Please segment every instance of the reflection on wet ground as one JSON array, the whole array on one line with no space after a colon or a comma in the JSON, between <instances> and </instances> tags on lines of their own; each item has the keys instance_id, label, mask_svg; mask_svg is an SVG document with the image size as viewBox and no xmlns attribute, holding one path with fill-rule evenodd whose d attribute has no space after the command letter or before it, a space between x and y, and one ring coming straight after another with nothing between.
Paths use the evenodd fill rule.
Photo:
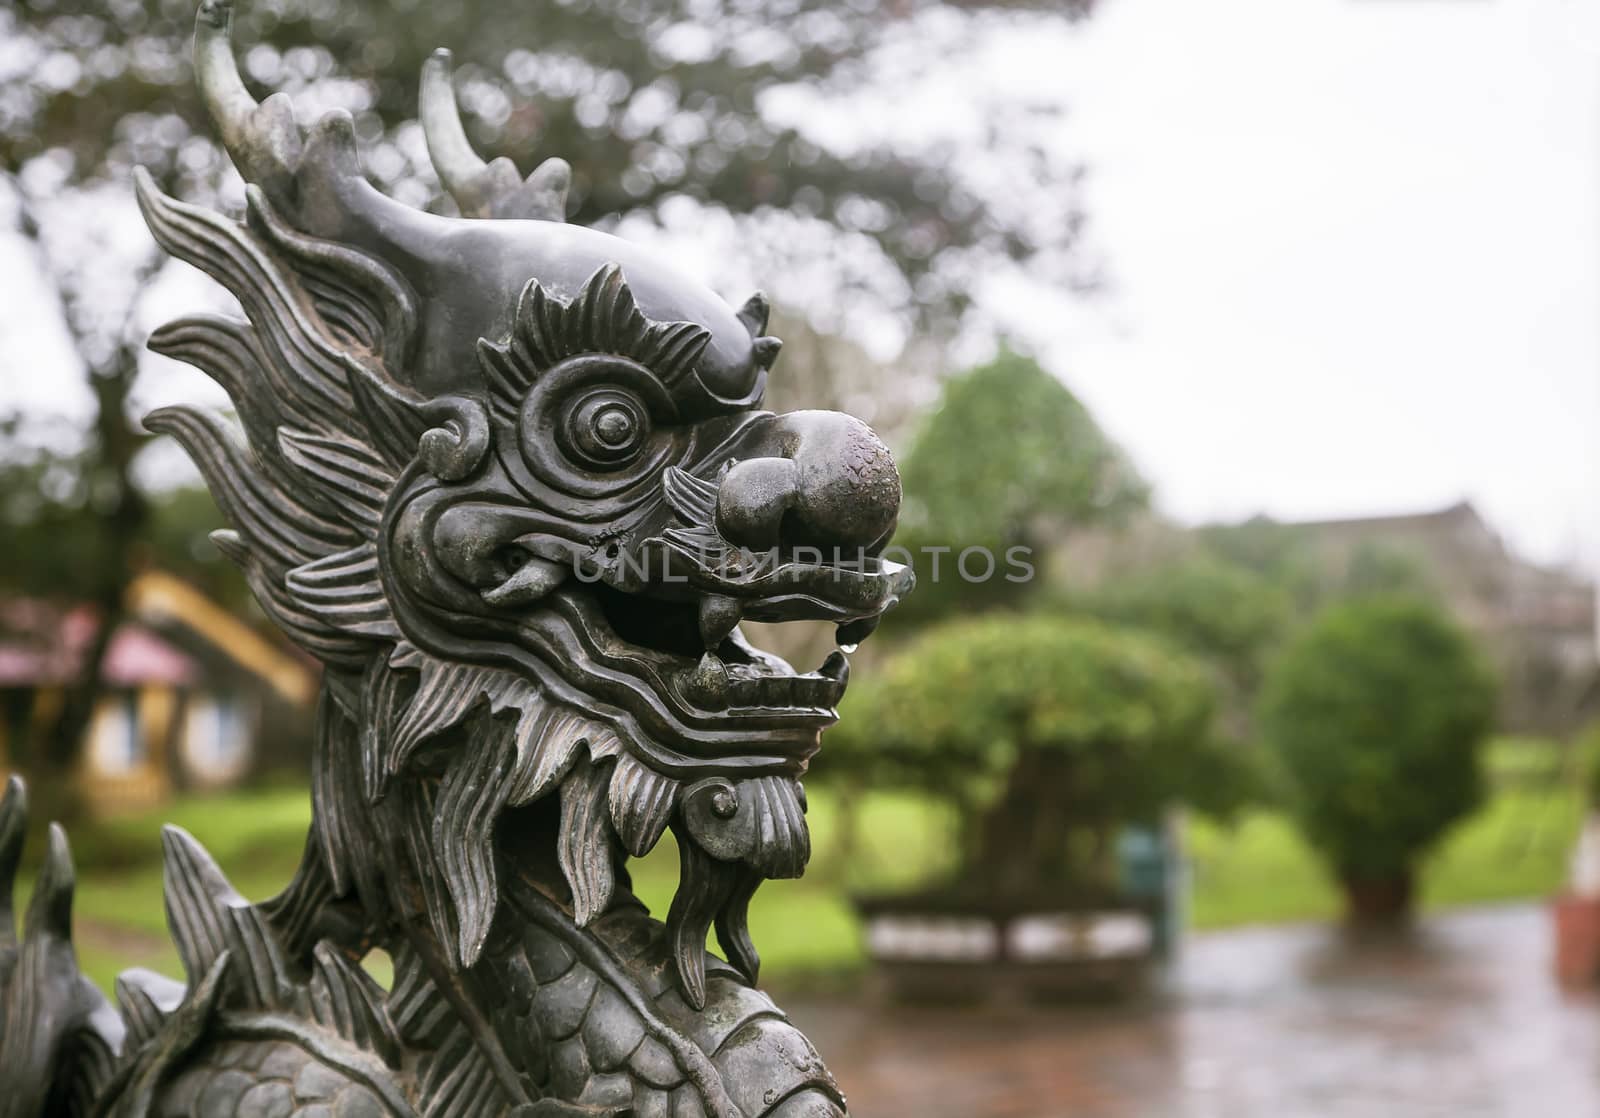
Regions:
<instances>
[{"instance_id":1,"label":"reflection on wet ground","mask_svg":"<svg viewBox=\"0 0 1600 1118\"><path fill-rule=\"evenodd\" d=\"M1323 926L1263 928L1194 935L1160 993L1136 1007L1064 1010L879 1008L787 998L792 1018L810 1033L847 1092L854 1118L1488 1118L1600 1116L1600 999L1561 993L1549 977L1550 930L1545 909L1530 905L1436 915L1408 940L1354 944Z\"/></svg>"}]
</instances>

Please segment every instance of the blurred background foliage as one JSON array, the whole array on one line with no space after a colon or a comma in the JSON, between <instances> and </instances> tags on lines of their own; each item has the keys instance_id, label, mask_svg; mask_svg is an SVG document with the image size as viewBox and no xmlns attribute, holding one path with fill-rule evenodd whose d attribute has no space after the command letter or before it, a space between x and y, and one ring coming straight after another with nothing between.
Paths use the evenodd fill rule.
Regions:
<instances>
[{"instance_id":1,"label":"blurred background foliage","mask_svg":"<svg viewBox=\"0 0 1600 1118\"><path fill-rule=\"evenodd\" d=\"M1033 568L1080 529L1116 524L1148 506L1148 486L1072 392L1031 358L1004 347L992 361L946 379L936 405L918 426L900 465L905 499L895 542L913 557L921 585L895 619L902 627L952 614L1002 606L1020 608L1044 585Z\"/></svg>"},{"instance_id":2,"label":"blurred background foliage","mask_svg":"<svg viewBox=\"0 0 1600 1118\"><path fill-rule=\"evenodd\" d=\"M1205 814L1186 828L1198 926L1333 914L1342 858L1306 789L1409 776L1407 757L1438 754L1456 765L1430 789L1440 809L1396 847L1421 871L1425 905L1535 894L1554 888L1582 807L1570 750L1546 739L1496 739L1484 754L1485 806L1453 832L1480 780L1476 750L1490 685L1464 653L1407 642L1361 616L1374 599L1419 618L1444 606L1434 570L1403 551L1367 545L1332 563L1302 531L1263 519L1187 530L1170 523L1138 470L1062 380L1010 344L971 370L948 369L947 342L970 324L973 288L984 275L1018 266L1070 296L1100 281L1078 200L1082 167L1036 146L1018 120L1054 109L1008 104L992 129L961 144L864 130L845 142L809 130L807 108L878 92L960 50L975 21L1084 19L1089 0L581 0L515 5L251 0L236 16L243 71L259 92L288 90L304 121L334 105L354 112L369 176L399 199L447 213L414 120L417 72L433 47L451 46L468 129L485 157L508 154L525 170L551 154L574 164L570 219L628 233L727 244L780 299L775 331L786 340L769 404L841 408L873 422L899 454L907 498L898 543L914 555L922 584L860 656L842 724L830 732L810 778L816 857L806 881L758 896L753 928L773 971L855 967L861 958L847 898L853 893L964 884L1063 896L1106 889L1105 851L1115 830L1186 804ZM159 567L248 614L248 594L206 537L222 520L205 492L155 467L135 418L150 299L172 276L132 214L128 176L141 163L177 196L237 212L243 194L201 115L188 57L193 0L25 0L0 8L0 208L52 286L91 392L83 428L45 428L17 415L0 426L1 596L69 599L96 607L101 639L54 725L57 782L70 768L95 696L97 663L137 571ZM75 825L89 966L103 980L129 960L171 965L162 936L155 820L170 815L208 844L248 896L272 893L291 873L310 810L299 787L185 799L156 813ZM663 903L677 872L670 841L636 869L643 896ZM851 332L864 309L912 341L892 360ZM993 574L970 580L957 562L970 547L993 555ZM782 650L803 662L831 635L790 636ZM1418 676L1372 677L1365 665L1395 657ZM1437 704L1400 720L1375 716L1400 700ZM1298 735L1307 702L1319 706L1316 742ZM1023 554L1030 577L1007 580L1011 550Z\"/></svg>"}]
</instances>

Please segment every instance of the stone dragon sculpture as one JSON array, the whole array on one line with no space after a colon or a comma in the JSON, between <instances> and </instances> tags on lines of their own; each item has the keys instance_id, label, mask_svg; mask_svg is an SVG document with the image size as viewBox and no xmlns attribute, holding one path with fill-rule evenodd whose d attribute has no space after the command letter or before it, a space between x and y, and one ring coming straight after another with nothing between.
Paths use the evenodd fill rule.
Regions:
<instances>
[{"instance_id":1,"label":"stone dragon sculpture","mask_svg":"<svg viewBox=\"0 0 1600 1118\"><path fill-rule=\"evenodd\" d=\"M237 894L199 844L176 827L164 831L166 908L187 981L135 969L118 978L115 1010L77 970L70 934L72 868L64 834L56 827L18 941L9 906L26 824L25 791L14 779L0 810L0 1115L315 1117L635 1115L639 1118L820 1118L845 1114L845 1101L811 1045L760 991L746 908L763 879L800 876L810 855L802 777L847 683L845 652L804 673L744 640L739 621L831 620L848 648L910 587L909 571L879 557L895 525L901 489L891 455L863 423L838 413L758 410L777 349L760 295L738 310L623 239L563 222L568 165L550 158L523 181L505 159L485 164L466 143L442 51L424 68L420 109L432 160L463 217L419 213L380 194L360 172L351 116L335 111L302 131L281 92L257 104L235 70L227 0L204 0L196 23L196 75L207 106L248 191L243 224L166 197L141 173L138 200L160 245L225 284L247 317L189 317L158 330L151 348L201 367L231 394L240 424L182 405L147 418L190 451L232 527L214 535L274 622L325 666L313 755L313 822L298 873L280 896L254 905ZM663 924L633 896L626 865L672 830L680 855L680 883ZM393 957L394 981L386 991L359 964L376 947ZM713 928L726 962L706 950Z\"/></svg>"}]
</instances>

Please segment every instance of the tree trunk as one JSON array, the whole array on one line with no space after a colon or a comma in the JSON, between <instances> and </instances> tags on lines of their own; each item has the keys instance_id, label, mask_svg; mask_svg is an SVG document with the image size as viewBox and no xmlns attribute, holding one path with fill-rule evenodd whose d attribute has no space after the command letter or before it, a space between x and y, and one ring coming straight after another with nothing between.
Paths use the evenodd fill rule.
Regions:
<instances>
[{"instance_id":1,"label":"tree trunk","mask_svg":"<svg viewBox=\"0 0 1600 1118\"><path fill-rule=\"evenodd\" d=\"M1344 892L1346 921L1352 928L1378 930L1402 927L1409 922L1414 912L1415 880L1413 872L1410 868L1383 876L1341 874L1341 884Z\"/></svg>"},{"instance_id":2,"label":"tree trunk","mask_svg":"<svg viewBox=\"0 0 1600 1118\"><path fill-rule=\"evenodd\" d=\"M39 805L47 805L62 822L80 813L76 779L84 743L101 693L104 658L125 615L126 599L138 565L136 551L149 525L149 505L133 479L133 462L149 436L136 429L128 413L144 341L133 334L135 302L128 306L128 316L109 340L99 319L102 308L84 305L89 300L51 260L40 239L40 229L27 194L19 188L15 192L19 205L19 228L36 243L44 270L55 282L65 322L87 367L95 408L85 469L87 498L100 514L96 553L101 563L92 584L83 587L80 599L95 610L96 628L72 681L67 684L59 714L48 727L38 727L34 790ZM161 255L154 251L131 278L140 290L160 266ZM94 340L111 342L97 360ZM50 818L39 810L34 818Z\"/></svg>"},{"instance_id":3,"label":"tree trunk","mask_svg":"<svg viewBox=\"0 0 1600 1118\"><path fill-rule=\"evenodd\" d=\"M1095 812L1095 806L1076 800L1072 760L1059 754L1036 750L1023 750L1009 775L1002 795L978 820L976 852L965 870L965 884L971 892L1009 901L1041 899L1081 899L1108 889L1108 824Z\"/></svg>"},{"instance_id":4,"label":"tree trunk","mask_svg":"<svg viewBox=\"0 0 1600 1118\"><path fill-rule=\"evenodd\" d=\"M85 649L76 677L66 688L60 714L48 731L44 743L42 776L54 786L46 792L58 818L64 821L80 814L75 782L84 743L102 692L103 665L117 631L126 618L126 599L136 571L135 551L148 525L148 504L132 480L132 466L145 437L134 430L126 415L137 369L137 357L130 345L118 352L111 368L89 375L96 400L92 493L104 504L99 543L102 564L96 586L89 588L89 603L95 611L95 633Z\"/></svg>"}]
</instances>

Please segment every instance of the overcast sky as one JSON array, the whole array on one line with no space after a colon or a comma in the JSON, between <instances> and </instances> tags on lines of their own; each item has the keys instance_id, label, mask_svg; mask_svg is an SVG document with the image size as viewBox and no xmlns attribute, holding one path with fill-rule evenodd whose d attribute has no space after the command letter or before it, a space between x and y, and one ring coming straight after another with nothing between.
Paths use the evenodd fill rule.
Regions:
<instances>
[{"instance_id":1,"label":"overcast sky","mask_svg":"<svg viewBox=\"0 0 1600 1118\"><path fill-rule=\"evenodd\" d=\"M1055 34L1000 35L976 48L961 73L940 72L891 107L900 126L957 119L974 81L1071 107L1058 129L1061 148L1088 161L1091 235L1115 287L1089 306L1019 282L997 283L990 295L996 314L1030 337L1155 482L1163 507L1184 520L1244 517L1260 510L1285 519L1411 511L1471 498L1520 550L1543 560L1600 563L1600 99L1600 2L1585 0L1104 0L1093 21ZM47 305L29 292L16 240L0 241L0 352L5 358L0 404L23 400L38 411L81 412L86 400ZM145 392L151 405L200 391L200 376L158 378Z\"/></svg>"},{"instance_id":2,"label":"overcast sky","mask_svg":"<svg viewBox=\"0 0 1600 1118\"><path fill-rule=\"evenodd\" d=\"M1064 127L1091 164L1089 211L1118 288L1105 306L1062 328L1050 356L1157 483L1164 506L1186 519L1247 516L1314 517L1415 510L1470 497L1518 548L1542 559L1600 561L1600 82L1600 3L1587 0L1109 0L1061 53L1036 39L1006 44L1014 66L1065 74L1073 113Z\"/></svg>"}]
</instances>

